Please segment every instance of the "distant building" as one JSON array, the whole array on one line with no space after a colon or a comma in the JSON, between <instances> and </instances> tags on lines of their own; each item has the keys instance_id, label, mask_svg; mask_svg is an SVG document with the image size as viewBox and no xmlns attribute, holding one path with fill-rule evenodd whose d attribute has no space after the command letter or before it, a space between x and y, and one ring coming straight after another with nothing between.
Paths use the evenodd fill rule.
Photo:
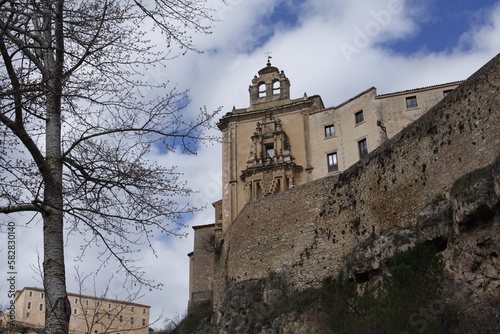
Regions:
<instances>
[{"instance_id":1,"label":"distant building","mask_svg":"<svg viewBox=\"0 0 500 334\"><path fill-rule=\"evenodd\" d=\"M250 107L240 109L234 108L220 119L218 126L222 133L222 200L215 203L216 213L215 224L194 227L195 235L194 251L190 255L190 307L210 299L217 269L214 255L226 231L247 203L332 174L341 173L428 111L462 82L455 82L381 95L377 95L376 88L372 87L335 107L325 107L320 96L316 95L290 99L290 82L286 75L268 62L253 79L249 87Z\"/></svg>"},{"instance_id":2,"label":"distant building","mask_svg":"<svg viewBox=\"0 0 500 334\"><path fill-rule=\"evenodd\" d=\"M99 334L104 333L125 334L147 334L149 329L149 324L150 306L130 302L77 294L73 293L67 293L71 307L70 332L76 334ZM27 287L16 292L15 300L16 320L17 324L28 327L42 328L45 324L45 293L43 289L34 287ZM1 322L8 323L9 319L3 318Z\"/></svg>"}]
</instances>

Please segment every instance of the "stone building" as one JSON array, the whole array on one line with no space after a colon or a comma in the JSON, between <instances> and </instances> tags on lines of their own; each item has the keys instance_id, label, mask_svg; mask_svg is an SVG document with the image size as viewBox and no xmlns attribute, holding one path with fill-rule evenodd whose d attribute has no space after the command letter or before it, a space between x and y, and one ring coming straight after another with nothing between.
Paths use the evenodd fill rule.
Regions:
<instances>
[{"instance_id":1,"label":"stone building","mask_svg":"<svg viewBox=\"0 0 500 334\"><path fill-rule=\"evenodd\" d=\"M320 96L316 95L290 99L290 81L285 74L268 61L267 66L258 71L258 75L253 78L249 87L250 107L239 109L235 108L220 119L218 126L222 133L222 178L223 200L213 204L216 208L216 220L214 224L194 227L195 235L194 251L190 255L190 309L199 302L210 300L217 269L215 257L227 230L244 207L250 202L327 176L341 173L428 111L462 82L455 82L381 95L377 95L377 89L372 87L335 107L325 107Z\"/></svg>"},{"instance_id":2,"label":"stone building","mask_svg":"<svg viewBox=\"0 0 500 334\"><path fill-rule=\"evenodd\" d=\"M328 175L342 172L377 147L387 139L392 137L407 125L421 116L461 83L456 82L377 96L376 88L372 87L337 106L325 108L320 96L305 96L294 99L290 99L290 82L287 76L269 63L253 79L249 88L250 106L246 108L234 109L222 117L218 125L223 137L223 175L222 226L224 231L248 202Z\"/></svg>"},{"instance_id":3,"label":"stone building","mask_svg":"<svg viewBox=\"0 0 500 334\"><path fill-rule=\"evenodd\" d=\"M149 324L150 306L130 302L71 293L67 293L71 307L70 332L76 334L82 333L89 334L114 333L115 334L125 333L136 334L147 334L149 330ZM28 327L42 328L45 324L45 293L43 289L34 287L26 287L21 290L16 291L15 299L16 323ZM7 323L7 319L2 320Z\"/></svg>"}]
</instances>

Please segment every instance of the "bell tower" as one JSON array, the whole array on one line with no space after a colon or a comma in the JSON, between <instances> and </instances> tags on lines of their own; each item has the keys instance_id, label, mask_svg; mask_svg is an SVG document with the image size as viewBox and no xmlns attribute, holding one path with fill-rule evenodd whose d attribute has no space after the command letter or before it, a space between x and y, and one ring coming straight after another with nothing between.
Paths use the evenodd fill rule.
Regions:
<instances>
[{"instance_id":1,"label":"bell tower","mask_svg":"<svg viewBox=\"0 0 500 334\"><path fill-rule=\"evenodd\" d=\"M290 100L290 82L282 70L281 73L277 68L271 65L270 58L269 56L268 59L267 66L261 69L258 73L259 76L254 76L252 83L249 87L250 99L250 105L253 106L260 103L281 100Z\"/></svg>"},{"instance_id":2,"label":"bell tower","mask_svg":"<svg viewBox=\"0 0 500 334\"><path fill-rule=\"evenodd\" d=\"M220 119L218 126L222 134L222 175L223 193L221 209L222 223L222 231L226 230L247 203L278 193L307 182L309 164L307 159L308 131L308 114L324 107L320 98L303 96L296 99L290 99L290 82L284 72L271 65L271 57L268 57L266 66L258 71L251 81L249 88L250 105L245 108L234 108Z\"/></svg>"}]
</instances>

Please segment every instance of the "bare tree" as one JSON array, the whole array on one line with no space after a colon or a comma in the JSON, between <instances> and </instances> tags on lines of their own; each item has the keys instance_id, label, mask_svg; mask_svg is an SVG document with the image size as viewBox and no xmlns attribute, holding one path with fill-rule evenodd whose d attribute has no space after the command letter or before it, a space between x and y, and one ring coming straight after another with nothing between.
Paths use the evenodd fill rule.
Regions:
<instances>
[{"instance_id":1,"label":"bare tree","mask_svg":"<svg viewBox=\"0 0 500 334\"><path fill-rule=\"evenodd\" d=\"M187 50L196 50L190 39L190 32L208 33L212 22L205 0L104 0L100 1L56 0L0 0L0 158L0 213L30 212L42 216L44 241L43 282L46 293L46 333L68 333L70 306L66 292L63 244L65 226L87 236L88 243L97 242L103 247L100 260L117 259L134 280L153 286L153 282L147 281L129 256L142 241L150 244L153 230L177 234L176 222L181 215L197 209L179 204L178 197L191 194L173 167L162 167L148 161L147 156L152 146L162 142L165 148L194 152L197 142L208 139L203 130L210 126L216 112L208 112L203 108L196 118L183 116L188 100L187 93L167 88L167 84L153 85L142 74ZM167 38L160 48L150 41L150 32ZM172 52L173 42L180 47L179 52Z\"/></svg>"}]
</instances>

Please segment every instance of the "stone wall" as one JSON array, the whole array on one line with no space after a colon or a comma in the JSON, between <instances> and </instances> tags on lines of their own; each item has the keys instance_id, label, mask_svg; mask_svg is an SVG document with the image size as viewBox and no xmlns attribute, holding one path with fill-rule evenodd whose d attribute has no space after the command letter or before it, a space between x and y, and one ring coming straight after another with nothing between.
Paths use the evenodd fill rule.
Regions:
<instances>
[{"instance_id":1,"label":"stone wall","mask_svg":"<svg viewBox=\"0 0 500 334\"><path fill-rule=\"evenodd\" d=\"M214 234L215 224L197 226L193 227L194 231L194 251L188 255L190 259L190 279L189 292L190 298L188 308L188 313L191 314L192 310L196 308L199 304L203 304L208 301L212 302L212 294L214 274L214 267L215 255L217 252L217 241ZM216 207L217 212L221 211Z\"/></svg>"},{"instance_id":2,"label":"stone wall","mask_svg":"<svg viewBox=\"0 0 500 334\"><path fill-rule=\"evenodd\" d=\"M454 183L464 175L492 164L500 153L500 56L497 56L426 114L369 155L340 175L323 178L272 196L247 204L225 233L222 254L217 260L218 270L214 297L216 308L220 305L221 292L238 283L252 279L263 279L273 272L284 276L290 283L299 289L318 286L324 277L337 274L355 248L378 239L383 248L383 241L396 231L417 231L419 219L428 207L444 199L448 201ZM435 235L430 232L422 236L434 241ZM394 240L405 239L404 233Z\"/></svg>"}]
</instances>

